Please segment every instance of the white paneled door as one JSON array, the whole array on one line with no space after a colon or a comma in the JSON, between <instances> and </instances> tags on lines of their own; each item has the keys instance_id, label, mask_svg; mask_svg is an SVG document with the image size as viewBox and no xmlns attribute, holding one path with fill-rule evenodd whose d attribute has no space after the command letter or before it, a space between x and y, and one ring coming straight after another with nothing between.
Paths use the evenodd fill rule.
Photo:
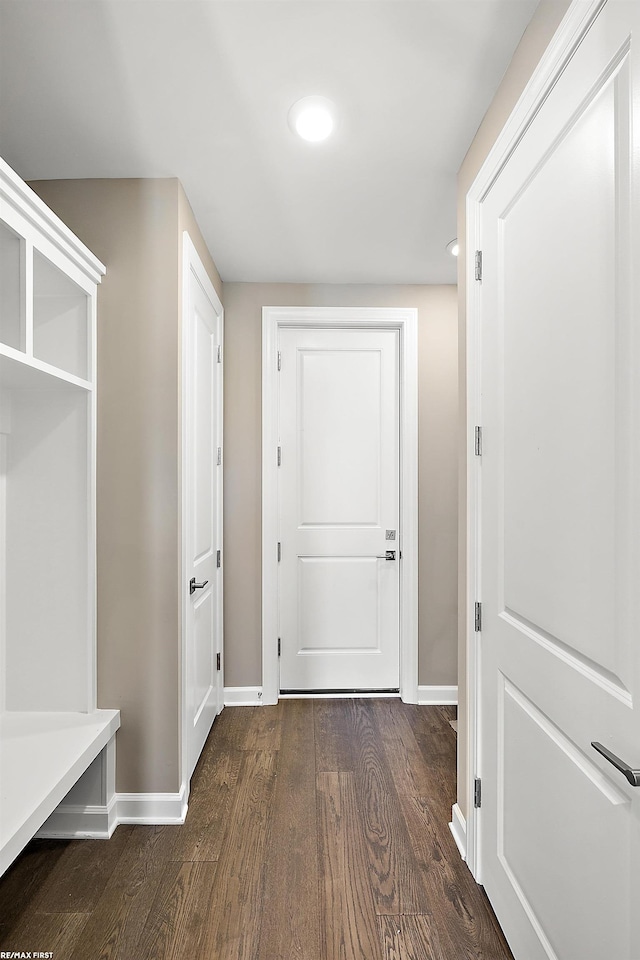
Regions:
<instances>
[{"instance_id":1,"label":"white paneled door","mask_svg":"<svg viewBox=\"0 0 640 960\"><path fill-rule=\"evenodd\" d=\"M280 466L278 472L279 510L280 686L281 690L387 690L399 687L399 395L398 391L399 335L397 330L291 328L280 331L281 371L279 381Z\"/></svg>"},{"instance_id":2,"label":"white paneled door","mask_svg":"<svg viewBox=\"0 0 640 960\"><path fill-rule=\"evenodd\" d=\"M222 650L222 599L220 557L222 542L221 489L221 468L218 450L221 445L222 412L221 365L222 307L190 242L185 239L184 366L185 433L183 509L185 622L185 713L187 769L185 777L190 778L214 719L223 707L222 675L219 660Z\"/></svg>"},{"instance_id":3,"label":"white paneled door","mask_svg":"<svg viewBox=\"0 0 640 960\"><path fill-rule=\"evenodd\" d=\"M482 203L481 378L482 461L480 466L481 742L482 805L479 813L481 878L518 960L636 960L640 955L640 791L614 763L640 769L640 314L637 282L640 266L640 4L608 1Z\"/></svg>"}]
</instances>

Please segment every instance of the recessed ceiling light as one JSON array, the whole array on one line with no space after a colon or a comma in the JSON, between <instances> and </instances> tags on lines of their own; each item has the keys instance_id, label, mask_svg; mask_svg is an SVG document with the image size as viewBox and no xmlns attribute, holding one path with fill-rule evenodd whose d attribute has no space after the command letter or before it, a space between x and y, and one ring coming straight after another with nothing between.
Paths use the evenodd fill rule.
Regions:
<instances>
[{"instance_id":1,"label":"recessed ceiling light","mask_svg":"<svg viewBox=\"0 0 640 960\"><path fill-rule=\"evenodd\" d=\"M326 139L334 129L336 109L335 104L327 98L320 96L308 96L294 103L289 112L288 117L290 128L302 138L308 141L316 142Z\"/></svg>"},{"instance_id":2,"label":"recessed ceiling light","mask_svg":"<svg viewBox=\"0 0 640 960\"><path fill-rule=\"evenodd\" d=\"M459 252L459 246L457 238L449 242L446 247L447 251L451 253L455 257L457 257Z\"/></svg>"}]
</instances>

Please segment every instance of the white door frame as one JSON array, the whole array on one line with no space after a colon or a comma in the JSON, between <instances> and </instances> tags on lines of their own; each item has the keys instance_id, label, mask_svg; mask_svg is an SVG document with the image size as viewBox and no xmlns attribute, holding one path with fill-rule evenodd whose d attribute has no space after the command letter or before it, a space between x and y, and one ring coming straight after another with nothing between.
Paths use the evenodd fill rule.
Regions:
<instances>
[{"instance_id":1,"label":"white door frame","mask_svg":"<svg viewBox=\"0 0 640 960\"><path fill-rule=\"evenodd\" d=\"M189 327L188 323L190 298L189 281L191 273L195 276L214 308L220 340L220 358L217 388L217 430L219 445L223 447L223 364L224 309L188 232L184 230L182 249L182 327L180 335L181 407L181 451L180 474L181 514L179 579L179 595L181 599L181 641L180 662L181 670L180 693L180 745L181 797L185 814L190 785L189 776L189 757L187 703L187 611L189 600L186 576L188 562L187 551L187 533L189 520L187 439L189 435L187 419L188 413L187 386ZM221 669L219 681L219 712L223 705L223 673L224 667L223 644L223 567L217 570L216 597L217 620L215 626L220 645ZM220 472L217 487L217 501L215 507L219 549L223 551L223 473L220 465Z\"/></svg>"},{"instance_id":2,"label":"white door frame","mask_svg":"<svg viewBox=\"0 0 640 960\"><path fill-rule=\"evenodd\" d=\"M466 328L467 450L466 464L467 496L466 566L467 570L466 628L467 667L464 682L467 701L467 768L466 823L457 802L453 809L453 824L466 824L466 861L477 882L482 883L481 856L480 809L474 807L474 779L481 776L482 758L480 749L481 721L480 659L481 647L475 628L475 602L483 600L480 560L481 538L481 458L475 456L475 426L482 424L480 369L480 334L482 319L482 283L476 280L474 251L482 249L482 204L493 184L607 0L573 0L561 24L472 185L466 197ZM484 263L483 271L491 270L491 265Z\"/></svg>"},{"instance_id":3,"label":"white door frame","mask_svg":"<svg viewBox=\"0 0 640 960\"><path fill-rule=\"evenodd\" d=\"M279 332L281 328L386 329L399 331L400 455L400 510L399 541L402 547L402 560L400 566L400 695L405 702L418 703L418 539L417 308L365 308L263 307L262 384L262 703L275 704L278 700L278 576L277 553L278 529L278 484L277 461L278 427L278 348Z\"/></svg>"}]
</instances>

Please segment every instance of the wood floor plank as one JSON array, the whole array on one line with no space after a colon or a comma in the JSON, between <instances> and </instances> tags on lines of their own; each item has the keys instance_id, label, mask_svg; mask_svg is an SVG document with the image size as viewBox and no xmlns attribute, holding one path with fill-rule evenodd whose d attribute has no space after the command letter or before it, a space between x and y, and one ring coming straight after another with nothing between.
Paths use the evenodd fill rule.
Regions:
<instances>
[{"instance_id":1,"label":"wood floor plank","mask_svg":"<svg viewBox=\"0 0 640 960\"><path fill-rule=\"evenodd\" d=\"M432 707L417 707L413 705L404 705L409 708L406 713L412 724L416 739L419 744L428 763L443 762L450 762L455 754L456 735L448 722L451 718L442 712L445 708L436 706Z\"/></svg>"},{"instance_id":2,"label":"wood floor plank","mask_svg":"<svg viewBox=\"0 0 640 960\"><path fill-rule=\"evenodd\" d=\"M189 862L177 865L178 871L176 876L170 871L162 877L145 926L137 946L136 956L145 960L183 960L198 955L204 931L204 921L213 892L217 862Z\"/></svg>"},{"instance_id":3,"label":"wood floor plank","mask_svg":"<svg viewBox=\"0 0 640 960\"><path fill-rule=\"evenodd\" d=\"M157 855L156 847L162 836L162 827L136 827L125 850L112 874L70 959L75 960L127 960L138 956L137 945L146 924L161 881L168 874L176 878L181 864L167 862Z\"/></svg>"},{"instance_id":4,"label":"wood floor plank","mask_svg":"<svg viewBox=\"0 0 640 960\"><path fill-rule=\"evenodd\" d=\"M277 704L254 707L226 707L215 723L211 736L222 746L243 751L254 752L264 750L268 752L277 751L279 747L281 714L286 701L281 701Z\"/></svg>"},{"instance_id":5,"label":"wood floor plank","mask_svg":"<svg viewBox=\"0 0 640 960\"><path fill-rule=\"evenodd\" d=\"M440 942L439 936L432 917L424 915L415 915L411 916L387 916L378 918L382 940L384 960L457 960L457 956L446 953Z\"/></svg>"},{"instance_id":6,"label":"wood floor plank","mask_svg":"<svg viewBox=\"0 0 640 960\"><path fill-rule=\"evenodd\" d=\"M290 701L283 716L270 837L265 859L265 881L261 928L257 960L318 960L320 953L320 916L316 803L314 712L313 700Z\"/></svg>"},{"instance_id":7,"label":"wood floor plank","mask_svg":"<svg viewBox=\"0 0 640 960\"><path fill-rule=\"evenodd\" d=\"M25 912L31 912L33 902L39 897L58 861L70 845L68 841L32 840L0 880L0 926L9 931Z\"/></svg>"},{"instance_id":8,"label":"wood floor plank","mask_svg":"<svg viewBox=\"0 0 640 960\"><path fill-rule=\"evenodd\" d=\"M235 803L230 814L231 820L218 863L216 882L205 921L203 939L195 958L210 960L246 960L255 956L259 938L264 875L264 855L267 848L275 780L275 754L261 751L256 753L245 753Z\"/></svg>"},{"instance_id":9,"label":"wood floor plank","mask_svg":"<svg viewBox=\"0 0 640 960\"><path fill-rule=\"evenodd\" d=\"M394 724L391 734L394 738L400 737L405 742L389 759L400 792L428 798L441 823L449 824L451 809L456 800L456 760L457 738L448 721L456 709L448 706L430 706L422 707L403 703L395 713ZM407 743L403 730L411 729L411 751L407 751ZM414 751L413 744L418 745L419 755Z\"/></svg>"},{"instance_id":10,"label":"wood floor plank","mask_svg":"<svg viewBox=\"0 0 640 960\"><path fill-rule=\"evenodd\" d=\"M48 953L54 957L66 958L70 956L80 937L90 917L89 913L74 914L70 913L41 913L31 912L25 914L19 923L4 937L0 937L0 950L11 953L12 951L28 953L35 956L38 952L44 954Z\"/></svg>"},{"instance_id":11,"label":"wood floor plank","mask_svg":"<svg viewBox=\"0 0 640 960\"><path fill-rule=\"evenodd\" d=\"M349 712L347 708L347 701L322 699L314 701L314 716L316 755L316 772L345 772L354 770L353 731L349 721Z\"/></svg>"},{"instance_id":12,"label":"wood floor plank","mask_svg":"<svg viewBox=\"0 0 640 960\"><path fill-rule=\"evenodd\" d=\"M225 707L221 714L217 717L210 734L210 738L214 737L220 749L231 749L242 750L246 739L246 729L248 717L247 712L255 708L239 707Z\"/></svg>"},{"instance_id":13,"label":"wood floor plank","mask_svg":"<svg viewBox=\"0 0 640 960\"><path fill-rule=\"evenodd\" d=\"M190 861L218 861L224 840L231 808L234 801L242 759L241 751L231 750L218 754L212 746L211 751L213 759L203 769L199 779L192 789L186 821L183 825L170 825L165 828L166 859L183 862Z\"/></svg>"},{"instance_id":14,"label":"wood floor plank","mask_svg":"<svg viewBox=\"0 0 640 960\"><path fill-rule=\"evenodd\" d=\"M392 722L387 722L388 713L383 707L383 722L379 722L381 733L381 744L384 751L385 758L390 770L396 792L412 796L423 796L430 793L434 787L441 791L443 786L440 766L435 770L425 764L422 752L414 734L413 727L403 713L395 710Z\"/></svg>"},{"instance_id":15,"label":"wood floor plank","mask_svg":"<svg viewBox=\"0 0 640 960\"><path fill-rule=\"evenodd\" d=\"M419 883L409 836L399 808L398 798L382 745L382 736L376 720L377 700L350 700L355 755L355 779L360 815L363 822L368 858L368 874L378 914L396 915L428 912L429 906L423 886Z\"/></svg>"},{"instance_id":16,"label":"wood floor plank","mask_svg":"<svg viewBox=\"0 0 640 960\"><path fill-rule=\"evenodd\" d=\"M466 865L460 858L450 831L446 831L438 818L434 818L432 805L424 798L402 796L399 801L411 836L417 862L442 942L457 960L469 958L488 960L512 960L512 956L482 888L476 884Z\"/></svg>"},{"instance_id":17,"label":"wood floor plank","mask_svg":"<svg viewBox=\"0 0 640 960\"><path fill-rule=\"evenodd\" d=\"M250 721L247 725L245 737L242 749L251 752L261 751L274 752L279 750L282 724L282 716L286 701L280 701L275 705L268 705L252 708L243 708L251 711Z\"/></svg>"},{"instance_id":18,"label":"wood floor plank","mask_svg":"<svg viewBox=\"0 0 640 960\"><path fill-rule=\"evenodd\" d=\"M131 837L132 826L120 824L108 842L101 840L85 840L75 843L69 843L51 872L39 895L34 901L33 908L39 912L56 914L67 912L77 914L91 912L98 902Z\"/></svg>"},{"instance_id":19,"label":"wood floor plank","mask_svg":"<svg viewBox=\"0 0 640 960\"><path fill-rule=\"evenodd\" d=\"M320 960L382 960L382 948L376 920L374 899L368 877L368 857L357 809L357 799L353 773L321 773L317 776L320 840L320 891L321 943Z\"/></svg>"}]
</instances>

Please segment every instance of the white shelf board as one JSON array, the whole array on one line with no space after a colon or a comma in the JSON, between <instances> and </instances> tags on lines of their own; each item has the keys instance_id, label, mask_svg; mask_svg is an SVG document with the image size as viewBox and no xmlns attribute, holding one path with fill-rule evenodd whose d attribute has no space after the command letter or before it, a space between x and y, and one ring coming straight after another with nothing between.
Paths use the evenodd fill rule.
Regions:
<instances>
[{"instance_id":1,"label":"white shelf board","mask_svg":"<svg viewBox=\"0 0 640 960\"><path fill-rule=\"evenodd\" d=\"M120 727L120 713L116 710L97 710L90 713L40 712L5 712L0 715L0 876L3 873L54 810Z\"/></svg>"},{"instance_id":2,"label":"white shelf board","mask_svg":"<svg viewBox=\"0 0 640 960\"><path fill-rule=\"evenodd\" d=\"M79 388L88 391L92 391L92 383L37 359L29 356L0 342L0 386L8 387L16 389L37 389L41 390Z\"/></svg>"}]
</instances>

